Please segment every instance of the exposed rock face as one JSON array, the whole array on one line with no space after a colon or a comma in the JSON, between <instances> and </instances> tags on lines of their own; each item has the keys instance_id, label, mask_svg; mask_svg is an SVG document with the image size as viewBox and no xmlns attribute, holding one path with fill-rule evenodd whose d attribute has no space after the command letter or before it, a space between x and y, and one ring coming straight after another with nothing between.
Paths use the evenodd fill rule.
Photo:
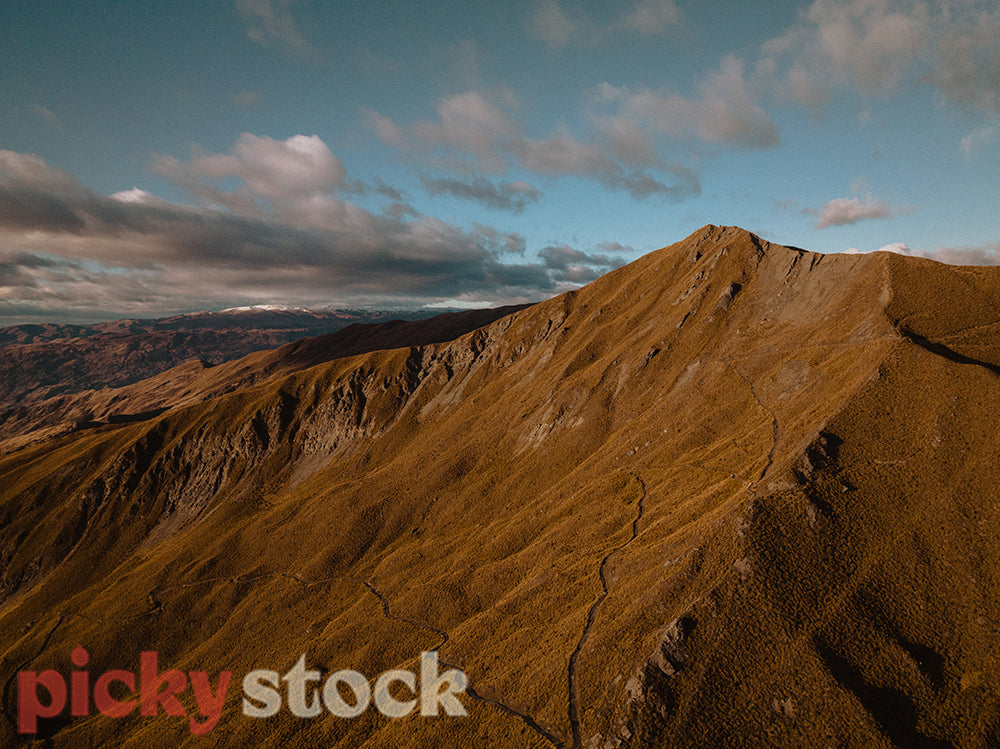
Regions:
<instances>
[{"instance_id":1,"label":"exposed rock face","mask_svg":"<svg viewBox=\"0 0 1000 749\"><path fill-rule=\"evenodd\" d=\"M92 654L93 671L131 667L147 649L179 669L233 670L237 681L211 742L220 746L675 747L714 746L991 746L998 743L1000 573L995 416L1000 394L1000 273L889 255L823 256L769 244L737 228L710 226L570 294L516 312L451 341L381 350L325 361L282 354L309 367L246 359L199 397L139 422L98 425L25 448L0 460L0 667L5 713L12 715L12 675L23 668L69 670L69 651L82 642ZM303 653L330 672L346 667L370 674L408 667L431 648L468 675L467 717L297 718L286 712L263 722L240 714L238 679L255 667L287 671ZM194 745L185 720L168 716L109 719L99 715L44 724L53 746Z\"/></svg>"}]
</instances>

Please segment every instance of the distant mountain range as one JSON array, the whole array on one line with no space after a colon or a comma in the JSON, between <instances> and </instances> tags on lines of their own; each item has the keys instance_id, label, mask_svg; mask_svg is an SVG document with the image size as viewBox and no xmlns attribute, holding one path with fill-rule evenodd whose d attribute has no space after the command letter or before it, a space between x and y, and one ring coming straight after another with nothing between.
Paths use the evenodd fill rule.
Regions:
<instances>
[{"instance_id":1,"label":"distant mountain range","mask_svg":"<svg viewBox=\"0 0 1000 749\"><path fill-rule=\"evenodd\" d=\"M20 375L22 387L30 388L29 368L19 369L16 361L24 359L25 348L32 353L36 377L46 376L55 382L10 395L6 408L0 409L0 454L54 436L107 423L138 421L173 407L206 400L282 374L298 371L327 361L377 350L448 341L523 307L504 307L447 313L410 320L399 319L394 312L362 313L346 311L318 313L303 310L275 315L270 311L246 310L205 313L145 322L146 327L185 325L205 321L209 324L225 323L228 327L144 332L142 325L120 320L108 326L124 325L139 331L122 334L102 332L82 337L0 348L0 362L6 351L12 361L8 376ZM124 361L135 360L136 352L148 353L143 367L159 372L140 381L131 365L127 376L119 371ZM310 323L336 332L302 338L303 323ZM274 349L259 346L263 339L287 337L294 340ZM46 367L54 360L73 373L63 381L55 380L61 370ZM294 324L299 327L240 328L265 323L269 325ZM243 348L251 348L253 353L235 358ZM184 362L166 369L165 363L176 360ZM213 353L221 364L205 361ZM370 322L380 317L389 318L386 322Z\"/></svg>"},{"instance_id":2,"label":"distant mountain range","mask_svg":"<svg viewBox=\"0 0 1000 749\"><path fill-rule=\"evenodd\" d=\"M338 330L353 324L422 319L438 313L424 312L334 310L320 311L264 305L211 312L199 312L151 320L124 319L89 325L51 324L21 324L0 329L0 412L14 405L88 389L113 388L144 380L193 358L209 364L219 364L258 350L274 348L294 340Z\"/></svg>"}]
</instances>

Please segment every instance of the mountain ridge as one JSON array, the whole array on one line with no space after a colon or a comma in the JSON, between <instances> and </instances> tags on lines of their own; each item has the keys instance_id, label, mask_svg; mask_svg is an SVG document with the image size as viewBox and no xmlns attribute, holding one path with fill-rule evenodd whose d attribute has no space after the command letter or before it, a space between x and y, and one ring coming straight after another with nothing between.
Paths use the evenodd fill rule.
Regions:
<instances>
[{"instance_id":1,"label":"mountain ridge","mask_svg":"<svg viewBox=\"0 0 1000 749\"><path fill-rule=\"evenodd\" d=\"M197 359L190 360L143 380L116 388L89 389L26 403L0 412L0 453L9 452L40 440L105 423L144 420L176 406L205 400L284 372L292 372L332 359L410 342L415 345L452 338L521 307L514 306L440 314L423 320L391 320L381 323L353 323L333 332L289 342L277 348L253 352L237 359L214 364Z\"/></svg>"},{"instance_id":2,"label":"mountain ridge","mask_svg":"<svg viewBox=\"0 0 1000 749\"><path fill-rule=\"evenodd\" d=\"M0 328L0 409L92 389L121 387L151 377L191 359L198 359L217 364L260 350L270 349L301 338L331 332L359 322L384 322L394 318L414 320L431 316L420 312L369 312L346 310L317 311L278 309L249 309L217 312L199 312L163 318L141 320L128 318L88 325L30 324Z\"/></svg>"}]
</instances>

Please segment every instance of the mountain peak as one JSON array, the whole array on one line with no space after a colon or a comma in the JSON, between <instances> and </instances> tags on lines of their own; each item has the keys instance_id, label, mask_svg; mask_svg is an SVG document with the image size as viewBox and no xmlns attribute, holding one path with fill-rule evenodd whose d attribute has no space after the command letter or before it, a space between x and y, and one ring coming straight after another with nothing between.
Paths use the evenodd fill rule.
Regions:
<instances>
[{"instance_id":1,"label":"mountain peak","mask_svg":"<svg viewBox=\"0 0 1000 749\"><path fill-rule=\"evenodd\" d=\"M770 244L752 232L737 226L718 226L711 224L707 224L683 240L680 244L690 244L696 247L706 244L714 245L721 248L730 249L745 248L752 249L758 260L763 258L766 251L770 248Z\"/></svg>"}]
</instances>

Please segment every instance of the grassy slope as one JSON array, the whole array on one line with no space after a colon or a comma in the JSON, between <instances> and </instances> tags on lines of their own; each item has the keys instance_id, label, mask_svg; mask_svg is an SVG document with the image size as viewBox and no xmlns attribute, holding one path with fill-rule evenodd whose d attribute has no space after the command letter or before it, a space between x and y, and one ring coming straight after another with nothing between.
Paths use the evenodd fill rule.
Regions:
<instances>
[{"instance_id":1,"label":"grassy slope","mask_svg":"<svg viewBox=\"0 0 1000 749\"><path fill-rule=\"evenodd\" d=\"M140 650L157 649L162 662L184 669L288 669L304 651L312 664L376 673L415 664L419 651L440 646L441 658L466 670L479 700L467 695L468 718L386 720L372 710L356 721L242 718L235 683L214 742L237 746L570 746L619 738L634 746L757 745L888 745L943 740L969 747L986 740L996 721L996 514L988 499L993 476L991 420L997 377L987 366L946 357L926 344L944 340L989 364L970 327L995 324L998 279L882 255L825 257L765 244L740 230L708 228L571 293L513 315L452 342L339 359L136 424L105 427L30 447L0 461L4 604L0 612L2 678L25 666L68 668L67 653L80 642L92 652L92 671L137 667ZM50 726L55 745L177 745L189 739L184 722L173 718L110 720L99 717ZM977 312L935 290L957 273Z\"/></svg>"}]
</instances>

